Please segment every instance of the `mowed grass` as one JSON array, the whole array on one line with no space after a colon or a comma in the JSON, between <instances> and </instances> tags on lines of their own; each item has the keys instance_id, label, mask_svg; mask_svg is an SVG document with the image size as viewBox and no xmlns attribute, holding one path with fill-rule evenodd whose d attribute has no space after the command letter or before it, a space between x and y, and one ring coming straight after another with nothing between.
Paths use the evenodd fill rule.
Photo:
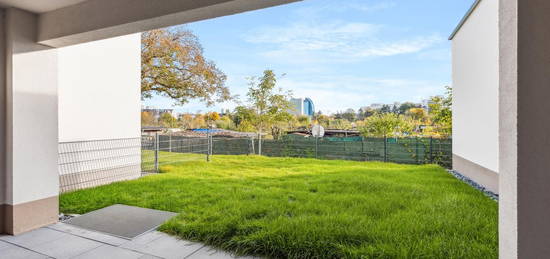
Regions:
<instances>
[{"instance_id":1,"label":"mowed grass","mask_svg":"<svg viewBox=\"0 0 550 259\"><path fill-rule=\"evenodd\" d=\"M212 162L198 161L169 165L162 168L165 173L125 182L64 194L60 198L61 210L66 213L84 213L114 204L125 204L181 213L161 227L161 231L189 240L199 241L243 255L257 255L275 258L497 258L497 204L478 191L452 177L443 169L435 165L413 166L373 162L327 161L310 159L272 158L253 156L215 156Z\"/></svg>"}]
</instances>

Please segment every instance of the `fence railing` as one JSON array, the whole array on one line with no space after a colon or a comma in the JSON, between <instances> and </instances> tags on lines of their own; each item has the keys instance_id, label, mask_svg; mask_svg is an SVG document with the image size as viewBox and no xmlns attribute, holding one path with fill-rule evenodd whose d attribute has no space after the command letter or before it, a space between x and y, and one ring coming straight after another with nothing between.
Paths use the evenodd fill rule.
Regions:
<instances>
[{"instance_id":1,"label":"fence railing","mask_svg":"<svg viewBox=\"0 0 550 259\"><path fill-rule=\"evenodd\" d=\"M262 140L262 155L274 157L292 157L365 161L378 161L411 164L438 164L448 168L452 167L452 139L422 138L360 138L359 140L343 141L321 138L304 138L302 139L267 140ZM158 136L160 144L155 154L156 159L150 159L158 164L177 162L179 158L183 157L177 153L185 153L206 154L203 158L208 160L210 155L237 155L258 154L259 145L258 139L248 138L224 138L216 137L190 138L179 136ZM158 170L158 165L151 168Z\"/></svg>"},{"instance_id":2,"label":"fence railing","mask_svg":"<svg viewBox=\"0 0 550 259\"><path fill-rule=\"evenodd\" d=\"M142 171L146 173L154 173L159 171L163 165L186 161L209 160L210 151L212 146L210 136L189 138L167 135L162 135L156 134L152 135L142 136Z\"/></svg>"},{"instance_id":3,"label":"fence railing","mask_svg":"<svg viewBox=\"0 0 550 259\"><path fill-rule=\"evenodd\" d=\"M58 168L60 180L60 191L65 192L97 186L119 181L131 179L135 179L141 176L141 148L142 144L139 138L130 138L126 139L94 140L93 141L63 142L58 144L59 160Z\"/></svg>"},{"instance_id":4,"label":"fence railing","mask_svg":"<svg viewBox=\"0 0 550 259\"><path fill-rule=\"evenodd\" d=\"M336 141L319 138L305 138L300 140L293 139L277 140L262 140L262 155L276 157L295 157L325 159L354 160L357 161L378 161L411 164L438 164L449 169L452 165L452 139L421 138L364 138L359 141ZM214 139L212 150L214 155L219 154L233 155L244 154L256 154L259 147L257 139Z\"/></svg>"},{"instance_id":5,"label":"fence railing","mask_svg":"<svg viewBox=\"0 0 550 259\"><path fill-rule=\"evenodd\" d=\"M59 143L59 161L60 191L65 192L108 184L113 182L139 178L143 174L162 172L163 166L175 163L210 160L213 155L243 155L258 154L259 143L257 139L249 138L225 138L208 136L191 138L187 137L163 135L152 135L139 138L117 139ZM422 138L362 138L358 140L344 141L321 138L305 138L301 139L262 140L262 155L274 157L292 157L365 161L379 161L412 164L438 164L449 169L452 165L452 141L448 139Z\"/></svg>"}]
</instances>

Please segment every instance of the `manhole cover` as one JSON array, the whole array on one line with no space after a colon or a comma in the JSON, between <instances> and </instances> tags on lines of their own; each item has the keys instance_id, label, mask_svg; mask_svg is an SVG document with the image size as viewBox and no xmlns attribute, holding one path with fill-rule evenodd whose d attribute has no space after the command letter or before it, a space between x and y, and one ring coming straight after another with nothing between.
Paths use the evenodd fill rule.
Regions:
<instances>
[{"instance_id":1,"label":"manhole cover","mask_svg":"<svg viewBox=\"0 0 550 259\"><path fill-rule=\"evenodd\" d=\"M93 211L71 219L65 222L65 223L86 229L101 232L115 236L128 239L132 239L147 232L155 229L163 223L178 214L176 213L137 207L117 204L99 210Z\"/></svg>"}]
</instances>

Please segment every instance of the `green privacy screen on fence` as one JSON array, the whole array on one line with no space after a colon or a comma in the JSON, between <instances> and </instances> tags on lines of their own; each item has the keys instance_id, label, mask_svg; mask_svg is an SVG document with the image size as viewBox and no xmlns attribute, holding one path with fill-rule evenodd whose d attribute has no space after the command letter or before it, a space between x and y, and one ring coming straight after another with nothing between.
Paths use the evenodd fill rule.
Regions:
<instances>
[{"instance_id":1,"label":"green privacy screen on fence","mask_svg":"<svg viewBox=\"0 0 550 259\"><path fill-rule=\"evenodd\" d=\"M422 138L349 138L345 139L329 138L288 138L281 140L262 140L262 155L274 157L295 157L340 160L369 161L378 161L411 164L438 164L447 168L452 168L452 139ZM207 159L207 154L218 155L239 155L258 154L259 149L258 140L250 138L224 138L216 137L209 141L207 137L201 138L191 138L179 136L165 136L161 135L156 137L147 137L148 141L143 142L142 152L150 156L149 162L143 161L143 164L148 166L149 171L164 163L185 162L169 160L171 154L181 153L196 154L205 154L202 158L198 156L193 156L194 159ZM156 139L158 137L158 146Z\"/></svg>"},{"instance_id":2,"label":"green privacy screen on fence","mask_svg":"<svg viewBox=\"0 0 550 259\"><path fill-rule=\"evenodd\" d=\"M313 138L302 138L304 139L262 140L262 155L277 157L302 157L307 158L330 159L352 160L359 161L380 161L411 164L429 164L434 163L449 168L452 166L452 139L420 138L360 138L354 141L348 139L341 141L322 138L317 139ZM216 138L213 142L212 151L214 155L219 154L231 155L246 154L258 154L258 141L250 139L222 139Z\"/></svg>"}]
</instances>

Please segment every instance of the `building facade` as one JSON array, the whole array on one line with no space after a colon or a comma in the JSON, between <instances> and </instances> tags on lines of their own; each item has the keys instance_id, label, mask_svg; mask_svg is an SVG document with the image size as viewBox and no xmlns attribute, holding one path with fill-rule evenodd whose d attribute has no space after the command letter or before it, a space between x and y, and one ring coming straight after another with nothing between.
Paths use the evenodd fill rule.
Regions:
<instances>
[{"instance_id":1,"label":"building facade","mask_svg":"<svg viewBox=\"0 0 550 259\"><path fill-rule=\"evenodd\" d=\"M313 102L312 99L308 98L293 98L290 100L291 104L291 109L288 111L292 114L299 116L310 116L310 117L314 116L315 112L315 107Z\"/></svg>"}]
</instances>

